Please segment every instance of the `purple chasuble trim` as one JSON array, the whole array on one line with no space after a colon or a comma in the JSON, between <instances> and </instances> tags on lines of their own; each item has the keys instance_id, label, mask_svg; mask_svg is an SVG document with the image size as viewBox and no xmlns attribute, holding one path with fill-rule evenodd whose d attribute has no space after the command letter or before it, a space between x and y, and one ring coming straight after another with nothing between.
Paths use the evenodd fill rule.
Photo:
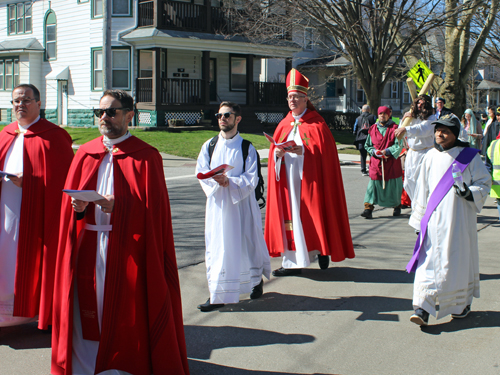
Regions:
<instances>
[{"instance_id":1,"label":"purple chasuble trim","mask_svg":"<svg viewBox=\"0 0 500 375\"><path fill-rule=\"evenodd\" d=\"M480 150L468 147L462 150L455 160L444 174L429 199L425 213L420 224L420 232L417 238L412 258L406 267L407 272L415 272L418 265L418 261L422 250L422 246L426 235L428 223L432 214L453 185L454 181L452 171L453 164L456 163L462 173L470 163L479 151Z\"/></svg>"}]
</instances>

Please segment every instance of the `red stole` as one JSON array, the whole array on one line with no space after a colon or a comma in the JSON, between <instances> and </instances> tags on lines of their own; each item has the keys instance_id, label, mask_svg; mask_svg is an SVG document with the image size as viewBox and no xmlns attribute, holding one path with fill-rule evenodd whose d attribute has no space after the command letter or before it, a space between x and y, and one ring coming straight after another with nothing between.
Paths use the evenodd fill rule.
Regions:
<instances>
[{"instance_id":1,"label":"red stole","mask_svg":"<svg viewBox=\"0 0 500 375\"><path fill-rule=\"evenodd\" d=\"M371 126L369 130L369 134L373 145L377 150L384 150L395 144L395 138L394 131L399 126L390 120L389 121L384 137L379 131L377 123ZM391 156L383 160L384 166L384 176L385 181L397 178L402 176L402 169L401 162L395 157ZM382 159L375 157L371 157L370 162L369 175L372 180L382 180Z\"/></svg>"}]
</instances>

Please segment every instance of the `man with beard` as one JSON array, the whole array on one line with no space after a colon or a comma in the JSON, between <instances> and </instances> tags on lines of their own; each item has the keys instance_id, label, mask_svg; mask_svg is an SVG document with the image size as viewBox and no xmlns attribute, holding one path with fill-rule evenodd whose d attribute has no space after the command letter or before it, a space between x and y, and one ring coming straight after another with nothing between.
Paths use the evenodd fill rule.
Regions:
<instances>
[{"instance_id":1,"label":"man with beard","mask_svg":"<svg viewBox=\"0 0 500 375\"><path fill-rule=\"evenodd\" d=\"M411 201L413 201L413 196L415 191L416 179L421 162L425 154L433 147L434 141L434 127L431 123L437 118L433 114L433 110L430 97L426 95L420 95L415 100L412 105L410 112L405 113L401 123L403 123L405 118L412 117L412 120L409 126L396 129L395 133L396 137L406 135L408 147L408 151L405 162L405 172L404 189L408 194Z\"/></svg>"},{"instance_id":2,"label":"man with beard","mask_svg":"<svg viewBox=\"0 0 500 375\"><path fill-rule=\"evenodd\" d=\"M368 219L372 219L372 213L374 209L374 205L379 205L383 207L394 207L393 216L399 216L401 213L400 203L403 186L402 177L402 168L401 163L398 159L402 149L402 146L395 136L395 131L398 127L390 118L392 110L385 106L378 107L378 122L370 127L365 145L366 150L371 155L369 173L371 179L368 185L364 200L364 212L360 215Z\"/></svg>"},{"instance_id":3,"label":"man with beard","mask_svg":"<svg viewBox=\"0 0 500 375\"><path fill-rule=\"evenodd\" d=\"M500 107L497 108L495 113L493 108L489 106L488 111L492 120L487 123L483 132L483 136L481 154L485 156L487 155L487 151L492 141L496 139L499 134L500 130ZM495 118L493 116L494 112L496 115Z\"/></svg>"},{"instance_id":4,"label":"man with beard","mask_svg":"<svg viewBox=\"0 0 500 375\"><path fill-rule=\"evenodd\" d=\"M205 174L215 168L224 164L231 165L232 169L205 179L200 179L200 183L207 197L205 226L206 264L210 296L205 303L198 305L198 309L205 312L219 308L229 303L238 303L240 294L251 293L249 298L254 299L261 297L263 293L263 275L269 279L271 270L269 256L262 229L262 217L255 195L255 189L258 183L258 157L257 152L251 143L243 139L238 133L238 125L242 118L240 105L230 102L222 102L216 115L221 132L203 145L197 161L196 174Z\"/></svg>"},{"instance_id":5,"label":"man with beard","mask_svg":"<svg viewBox=\"0 0 500 375\"><path fill-rule=\"evenodd\" d=\"M134 115L133 100L126 92L119 90L106 90L101 98L98 109L94 109L102 136L81 146L75 156L66 181L66 190L94 190L103 197L94 201L64 197L61 210L60 240L57 260L52 341L52 374L152 374L188 374L188 367L183 326L181 300L170 213L169 200L164 177L162 159L157 150L129 133L128 126Z\"/></svg>"},{"instance_id":6,"label":"man with beard","mask_svg":"<svg viewBox=\"0 0 500 375\"><path fill-rule=\"evenodd\" d=\"M465 318L469 313L473 297L479 298L479 269L477 228L477 215L481 210L491 187L491 177L478 154L479 150L468 147L468 143L460 141L458 137L461 125L459 119L453 115L447 115L432 123L435 127L435 147L428 152L423 159L418 178L418 183L413 203L413 210L410 220L410 225L420 232L415 247L413 256L407 267L408 272L415 272L413 303L415 311L410 320L419 325L428 325L429 313L439 319L450 314L455 318Z\"/></svg>"},{"instance_id":7,"label":"man with beard","mask_svg":"<svg viewBox=\"0 0 500 375\"><path fill-rule=\"evenodd\" d=\"M282 257L282 267L273 271L273 276L291 276L300 274L303 268L308 267L318 256L318 262L321 269L328 269L330 258L335 262L342 261L346 258L355 258L348 217L341 171L335 141L330 130L308 98L308 79L293 68L287 76L286 82L288 95L287 99L290 111L277 127L273 137L277 143L294 141L296 145L286 152L271 144L269 154L268 179L268 194L265 227L265 238L271 257Z\"/></svg>"},{"instance_id":8,"label":"man with beard","mask_svg":"<svg viewBox=\"0 0 500 375\"><path fill-rule=\"evenodd\" d=\"M353 132L355 135L355 139L354 144L360 152L361 172L363 176L368 176L366 165L367 152L364 147L366 140L369 128L377 121L374 115L370 114L370 108L366 103L362 108L362 112L360 116L356 119Z\"/></svg>"},{"instance_id":9,"label":"man with beard","mask_svg":"<svg viewBox=\"0 0 500 375\"><path fill-rule=\"evenodd\" d=\"M58 228L62 191L67 173L73 157L72 142L67 132L56 125L40 117L41 100L39 90L31 84L21 84L14 88L12 95L13 110L17 120L4 128L0 134L0 170L9 174L0 178L0 327L11 326L38 320L38 328L47 329L52 323L52 300L57 246Z\"/></svg>"}]
</instances>

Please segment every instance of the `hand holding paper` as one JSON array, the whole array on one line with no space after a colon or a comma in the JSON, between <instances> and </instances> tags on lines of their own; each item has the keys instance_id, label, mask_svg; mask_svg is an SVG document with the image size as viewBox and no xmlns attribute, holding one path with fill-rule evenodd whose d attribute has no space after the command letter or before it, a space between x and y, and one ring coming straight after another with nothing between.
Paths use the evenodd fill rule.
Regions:
<instances>
[{"instance_id":1,"label":"hand holding paper","mask_svg":"<svg viewBox=\"0 0 500 375\"><path fill-rule=\"evenodd\" d=\"M275 145L278 149L283 150L286 152L288 152L292 151L293 148L297 146L296 142L292 140L281 143L276 143L272 136L264 132L263 134L264 134L269 141L271 143Z\"/></svg>"},{"instance_id":2,"label":"hand holding paper","mask_svg":"<svg viewBox=\"0 0 500 375\"><path fill-rule=\"evenodd\" d=\"M227 164L223 164L211 170L206 173L198 173L197 176L198 179L202 180L214 177L215 175L222 174L234 168L234 167L231 166Z\"/></svg>"}]
</instances>

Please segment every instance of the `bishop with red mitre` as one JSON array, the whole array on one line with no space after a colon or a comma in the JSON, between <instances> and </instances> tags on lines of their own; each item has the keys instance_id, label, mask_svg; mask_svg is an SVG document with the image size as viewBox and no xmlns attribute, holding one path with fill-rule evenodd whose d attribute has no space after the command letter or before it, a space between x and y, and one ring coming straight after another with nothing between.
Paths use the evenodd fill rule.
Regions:
<instances>
[{"instance_id":1,"label":"bishop with red mitre","mask_svg":"<svg viewBox=\"0 0 500 375\"><path fill-rule=\"evenodd\" d=\"M134 115L133 98L122 90L106 90L100 100L99 108L94 110L102 136L81 146L75 156L66 181L66 189L96 191L96 200L75 195L63 197L61 211L60 241L57 260L52 339L52 374L95 374L118 375L189 374L184 334L180 291L173 236L169 201L163 169L162 158L156 149L130 134L127 127Z\"/></svg>"},{"instance_id":2,"label":"bishop with red mitre","mask_svg":"<svg viewBox=\"0 0 500 375\"><path fill-rule=\"evenodd\" d=\"M273 137L278 144L287 141L294 141L296 145L285 151L271 144L269 156L268 175L268 195L265 225L265 238L271 256L275 257L282 256L282 267L272 272L274 276L287 276L301 274L301 268L307 267L317 258L321 269L327 269L330 261L338 262L355 256L353 248L340 166L335 141L329 128L309 100L307 94L309 84L308 79L293 68L287 76L288 104L291 111L279 124Z\"/></svg>"},{"instance_id":3,"label":"bishop with red mitre","mask_svg":"<svg viewBox=\"0 0 500 375\"><path fill-rule=\"evenodd\" d=\"M56 257L58 241L58 229L62 190L73 155L71 137L64 129L40 117L41 100L39 90L32 84L21 84L14 88L12 95L13 111L17 120L4 128L0 134L0 171L5 172L0 175L0 327L13 326L38 320L38 328L47 329L52 319L52 300Z\"/></svg>"}]
</instances>

